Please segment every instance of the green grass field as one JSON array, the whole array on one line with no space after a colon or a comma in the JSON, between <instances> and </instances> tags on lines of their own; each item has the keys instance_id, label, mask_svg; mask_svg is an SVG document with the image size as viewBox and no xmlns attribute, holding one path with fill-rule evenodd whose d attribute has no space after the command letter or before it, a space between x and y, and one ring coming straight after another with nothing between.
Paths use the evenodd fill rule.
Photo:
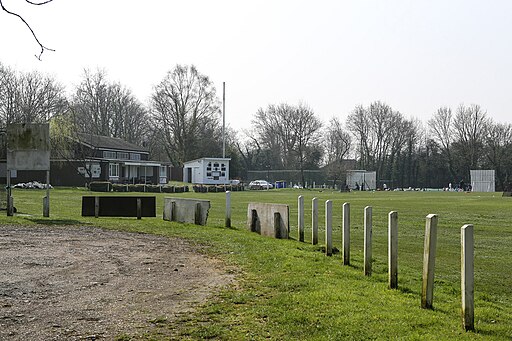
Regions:
<instances>
[{"instance_id":1,"label":"green grass field","mask_svg":"<svg viewBox=\"0 0 512 341\"><path fill-rule=\"evenodd\" d=\"M172 329L179 339L308 339L312 340L427 339L448 340L483 339L506 340L512 337L512 198L503 198L500 193L410 192L363 192L343 193L327 191L281 190L232 192L232 229L224 228L224 193L178 194L174 196L209 199L212 203L207 227L203 227L162 221L163 198L172 194L157 194L157 218L81 218L81 196L92 193L78 189L52 189L51 194L51 218L42 218L42 199L44 191L15 190L13 194L18 213L15 217L6 217L4 212L0 218L1 224L81 224L187 238L202 246L205 253L223 260L227 270L235 273L238 280L237 286L223 291L192 315L182 317L178 324L170 324L162 317L159 330ZM462 329L460 287L460 227L468 222L475 225L475 332L466 332ZM290 204L291 240L279 240L263 237L246 230L247 203L252 201ZM434 310L420 309L425 215L435 212L439 217L434 297ZM333 200L333 246L341 250L341 212L344 201L351 203L351 266L343 266L340 253L328 258L322 252L324 241L324 200ZM393 210L398 211L399 223L398 290L389 290L387 283L387 214ZM373 276L363 277L363 208L368 205L373 207ZM306 243L297 242L297 195L305 196L306 216ZM318 246L311 246L311 200L314 196L319 199L320 241ZM149 339L159 339L158 328L154 335L144 335Z\"/></svg>"}]
</instances>

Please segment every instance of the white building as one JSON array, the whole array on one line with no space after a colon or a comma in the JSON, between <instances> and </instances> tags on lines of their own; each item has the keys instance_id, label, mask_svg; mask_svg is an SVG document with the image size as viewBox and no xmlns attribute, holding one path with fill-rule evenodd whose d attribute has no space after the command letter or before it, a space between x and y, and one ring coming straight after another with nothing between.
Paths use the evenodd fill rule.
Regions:
<instances>
[{"instance_id":1,"label":"white building","mask_svg":"<svg viewBox=\"0 0 512 341\"><path fill-rule=\"evenodd\" d=\"M190 161L184 163L183 177L183 181L187 183L211 185L220 185L229 184L229 166L230 158L202 158Z\"/></svg>"}]
</instances>

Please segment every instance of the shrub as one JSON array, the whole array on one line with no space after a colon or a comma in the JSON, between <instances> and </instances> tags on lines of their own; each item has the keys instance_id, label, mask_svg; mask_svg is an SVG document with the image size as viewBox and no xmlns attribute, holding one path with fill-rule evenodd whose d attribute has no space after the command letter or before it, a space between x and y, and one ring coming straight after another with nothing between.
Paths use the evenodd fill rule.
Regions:
<instances>
[{"instance_id":1,"label":"shrub","mask_svg":"<svg viewBox=\"0 0 512 341\"><path fill-rule=\"evenodd\" d=\"M112 189L112 185L110 182L104 181L94 181L90 183L89 184L89 189L90 191L103 192L110 192Z\"/></svg>"},{"instance_id":2,"label":"shrub","mask_svg":"<svg viewBox=\"0 0 512 341\"><path fill-rule=\"evenodd\" d=\"M114 192L128 192L128 185L122 184L112 184L112 188Z\"/></svg>"}]
</instances>

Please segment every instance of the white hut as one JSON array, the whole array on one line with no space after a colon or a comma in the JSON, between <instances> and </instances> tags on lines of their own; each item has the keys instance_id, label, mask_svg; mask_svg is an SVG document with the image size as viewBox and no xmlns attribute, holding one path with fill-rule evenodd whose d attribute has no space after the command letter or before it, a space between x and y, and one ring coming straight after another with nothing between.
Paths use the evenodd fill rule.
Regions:
<instances>
[{"instance_id":1,"label":"white hut","mask_svg":"<svg viewBox=\"0 0 512 341\"><path fill-rule=\"evenodd\" d=\"M229 166L230 158L210 158L206 157L190 161L184 163L183 178L184 182L195 184L216 185L220 185L229 184Z\"/></svg>"}]
</instances>

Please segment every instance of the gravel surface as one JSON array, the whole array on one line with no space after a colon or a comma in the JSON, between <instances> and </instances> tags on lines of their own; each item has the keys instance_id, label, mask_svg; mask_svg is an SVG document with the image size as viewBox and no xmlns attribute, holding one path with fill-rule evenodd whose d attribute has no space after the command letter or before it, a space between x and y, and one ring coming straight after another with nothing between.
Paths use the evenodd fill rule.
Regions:
<instances>
[{"instance_id":1,"label":"gravel surface","mask_svg":"<svg viewBox=\"0 0 512 341\"><path fill-rule=\"evenodd\" d=\"M223 270L221 263L198 253L194 246L186 241L147 234L119 232L87 227L68 226L62 227L40 227L0 226L0 340L86 340L113 339L121 335L141 336L157 327L159 321L173 321L182 314L186 314L202 303L215 291L232 283L234 278Z\"/></svg>"}]
</instances>

